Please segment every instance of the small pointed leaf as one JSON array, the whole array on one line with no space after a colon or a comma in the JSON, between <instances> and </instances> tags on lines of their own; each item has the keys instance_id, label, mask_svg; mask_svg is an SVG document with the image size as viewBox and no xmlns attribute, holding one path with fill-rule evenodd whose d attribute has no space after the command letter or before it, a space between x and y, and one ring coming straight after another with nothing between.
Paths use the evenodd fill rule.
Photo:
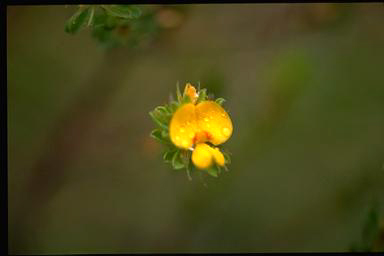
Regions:
<instances>
[{"instance_id":1,"label":"small pointed leaf","mask_svg":"<svg viewBox=\"0 0 384 256\"><path fill-rule=\"evenodd\" d=\"M223 98L218 98L214 101L220 105L222 105L226 100Z\"/></svg>"},{"instance_id":2,"label":"small pointed leaf","mask_svg":"<svg viewBox=\"0 0 384 256\"><path fill-rule=\"evenodd\" d=\"M80 29L86 25L86 21L88 20L91 13L90 10L90 8L84 8L86 9L80 8L67 22L65 26L65 30L67 33L74 34L80 30Z\"/></svg>"},{"instance_id":3,"label":"small pointed leaf","mask_svg":"<svg viewBox=\"0 0 384 256\"><path fill-rule=\"evenodd\" d=\"M173 168L177 170L180 169L184 168L185 166L181 158L180 151L179 149L174 155L172 160L172 164Z\"/></svg>"},{"instance_id":4,"label":"small pointed leaf","mask_svg":"<svg viewBox=\"0 0 384 256\"><path fill-rule=\"evenodd\" d=\"M103 8L111 15L116 17L129 19L138 18L141 14L141 10L137 7L129 5L103 5Z\"/></svg>"}]
</instances>

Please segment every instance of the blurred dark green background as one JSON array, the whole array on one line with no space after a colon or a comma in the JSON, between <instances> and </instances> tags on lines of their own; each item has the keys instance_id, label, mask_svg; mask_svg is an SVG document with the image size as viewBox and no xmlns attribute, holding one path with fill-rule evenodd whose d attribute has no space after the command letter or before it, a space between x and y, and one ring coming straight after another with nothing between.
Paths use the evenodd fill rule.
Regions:
<instances>
[{"instance_id":1,"label":"blurred dark green background","mask_svg":"<svg viewBox=\"0 0 384 256\"><path fill-rule=\"evenodd\" d=\"M180 12L156 17L165 27L154 40L135 47L103 48L86 29L75 35L64 33L64 25L75 10L75 6L7 6L8 173L9 253L180 252L280 252L303 251L347 251L368 239L368 243L379 240L365 227L373 210L376 217L371 230L383 225L384 209L384 4L206 4L184 6ZM166 102L177 81L197 83L227 100L224 104L234 123L234 133L224 147L232 153L230 171L217 178L205 177L206 187L196 174L190 182L184 171L173 171L161 158L162 147L148 135L155 126L147 113L155 107Z\"/></svg>"}]
</instances>

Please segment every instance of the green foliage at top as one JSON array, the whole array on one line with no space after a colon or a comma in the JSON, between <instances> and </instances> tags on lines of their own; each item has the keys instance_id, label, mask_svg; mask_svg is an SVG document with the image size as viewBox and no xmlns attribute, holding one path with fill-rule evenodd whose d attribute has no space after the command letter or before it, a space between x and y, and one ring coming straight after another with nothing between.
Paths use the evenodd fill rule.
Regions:
<instances>
[{"instance_id":1,"label":"green foliage at top","mask_svg":"<svg viewBox=\"0 0 384 256\"><path fill-rule=\"evenodd\" d=\"M75 34L85 27L89 27L91 30L92 36L100 42L102 46L109 48L123 45L127 45L132 47L136 47L142 42L150 41L157 33L159 29L155 21L154 16L155 12L150 10L143 12L139 7L132 5L80 5L79 8L67 22L65 27L65 31L71 34Z\"/></svg>"},{"instance_id":2,"label":"green foliage at top","mask_svg":"<svg viewBox=\"0 0 384 256\"><path fill-rule=\"evenodd\" d=\"M86 23L91 21L91 13L92 13L90 8L79 8L79 9L68 21L65 27L65 31L68 33L73 34L77 33L80 29L84 27Z\"/></svg>"},{"instance_id":3,"label":"green foliage at top","mask_svg":"<svg viewBox=\"0 0 384 256\"><path fill-rule=\"evenodd\" d=\"M174 170L179 170L184 169L188 172L188 177L191 178L190 173L197 171L201 172L201 170L197 170L191 162L191 158L192 152L188 150L184 150L177 147L172 143L169 134L169 125L174 112L182 105L190 102L190 98L184 93L181 92L178 84L176 87L176 100L174 100L172 94L168 103L162 106L158 106L152 111L148 113L157 126L149 135L164 145L165 149L163 153L163 160L171 165ZM203 171L203 172L213 177L218 177L222 170L222 168L216 164L214 164L209 168ZM196 104L206 100L212 100L207 94L205 88L197 90L199 95ZM226 164L231 164L230 156L228 152L222 151ZM216 102L221 105L225 100L222 98L217 98ZM225 170L227 170L225 166Z\"/></svg>"},{"instance_id":4,"label":"green foliage at top","mask_svg":"<svg viewBox=\"0 0 384 256\"><path fill-rule=\"evenodd\" d=\"M137 7L136 6L124 5L102 5L102 6L107 12L109 14L112 16L117 17L124 18L128 19L139 18L141 14L141 10Z\"/></svg>"}]
</instances>

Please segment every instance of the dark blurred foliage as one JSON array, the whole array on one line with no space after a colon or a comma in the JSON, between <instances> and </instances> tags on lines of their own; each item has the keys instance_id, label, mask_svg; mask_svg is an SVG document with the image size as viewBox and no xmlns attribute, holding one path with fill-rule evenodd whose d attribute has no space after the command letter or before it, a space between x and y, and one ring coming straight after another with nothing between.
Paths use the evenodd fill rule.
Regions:
<instances>
[{"instance_id":1,"label":"dark blurred foliage","mask_svg":"<svg viewBox=\"0 0 384 256\"><path fill-rule=\"evenodd\" d=\"M68 21L65 27L66 32L73 34L79 32L82 28L89 27L92 33L92 36L98 40L103 47L108 48L123 46L134 48L148 44L163 30L176 28L181 24L186 8L181 6L145 6L139 7L132 5L79 5L78 9L72 17Z\"/></svg>"},{"instance_id":2,"label":"dark blurred foliage","mask_svg":"<svg viewBox=\"0 0 384 256\"><path fill-rule=\"evenodd\" d=\"M379 221L380 214L377 203L367 212L366 218L363 223L361 235L358 241L354 242L351 246L350 250L353 252L379 252L384 250L384 245L383 234L384 230Z\"/></svg>"},{"instance_id":3,"label":"dark blurred foliage","mask_svg":"<svg viewBox=\"0 0 384 256\"><path fill-rule=\"evenodd\" d=\"M200 252L383 251L384 163L384 78L382 74L384 55L383 4L207 4L203 5L148 5L118 8L91 6L7 6L8 172L9 253L39 253ZM174 170L162 160L162 147L149 135L154 125L148 114L154 107L167 103L177 81L182 87L187 81L227 100L224 104L234 123L233 135L225 145L231 153L230 172L225 172L219 178L207 177L189 181L185 174ZM79 26L69 27L67 22L72 19Z\"/></svg>"}]
</instances>

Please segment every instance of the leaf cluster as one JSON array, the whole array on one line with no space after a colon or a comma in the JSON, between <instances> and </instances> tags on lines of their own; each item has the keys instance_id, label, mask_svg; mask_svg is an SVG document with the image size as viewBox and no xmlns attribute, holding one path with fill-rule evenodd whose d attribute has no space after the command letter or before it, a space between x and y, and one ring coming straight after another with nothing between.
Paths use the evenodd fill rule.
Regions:
<instances>
[{"instance_id":1,"label":"leaf cluster","mask_svg":"<svg viewBox=\"0 0 384 256\"><path fill-rule=\"evenodd\" d=\"M91 30L92 36L100 42L104 47L109 48L121 45L127 45L132 47L136 47L141 43L152 39L157 34L158 28L154 18L154 11L144 11L140 8L134 5L80 5L78 9L67 22L65 26L65 31L71 34L75 34L85 27L89 27Z\"/></svg>"}]
</instances>

